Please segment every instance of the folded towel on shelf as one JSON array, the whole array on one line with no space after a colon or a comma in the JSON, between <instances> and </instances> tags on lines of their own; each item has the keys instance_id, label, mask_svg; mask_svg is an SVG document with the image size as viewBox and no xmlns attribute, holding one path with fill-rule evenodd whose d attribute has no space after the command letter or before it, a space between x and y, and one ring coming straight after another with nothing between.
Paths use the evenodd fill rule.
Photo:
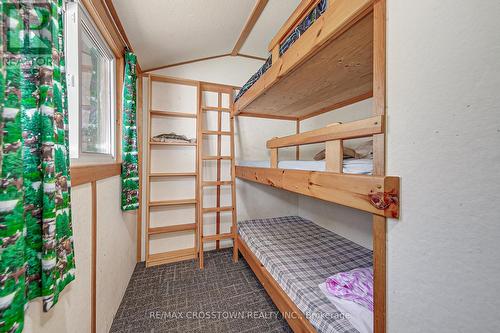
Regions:
<instances>
[{"instance_id":1,"label":"folded towel on shelf","mask_svg":"<svg viewBox=\"0 0 500 333\"><path fill-rule=\"evenodd\" d=\"M357 268L350 271L338 273L326 279L326 290L332 295L342 299L352 301L366 308L371 311L373 311L373 270L370 266L366 268Z\"/></svg>"}]
</instances>

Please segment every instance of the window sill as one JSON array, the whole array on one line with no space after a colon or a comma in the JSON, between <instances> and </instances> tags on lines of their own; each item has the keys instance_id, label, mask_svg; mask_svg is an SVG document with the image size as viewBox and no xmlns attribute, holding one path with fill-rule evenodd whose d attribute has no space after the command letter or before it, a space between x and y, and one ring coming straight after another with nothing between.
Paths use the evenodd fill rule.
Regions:
<instances>
[{"instance_id":1,"label":"window sill","mask_svg":"<svg viewBox=\"0 0 500 333\"><path fill-rule=\"evenodd\" d=\"M116 176L121 174L121 163L114 162L114 163L101 164L87 165L83 165L71 166L70 170L71 174L71 183L72 187Z\"/></svg>"}]
</instances>

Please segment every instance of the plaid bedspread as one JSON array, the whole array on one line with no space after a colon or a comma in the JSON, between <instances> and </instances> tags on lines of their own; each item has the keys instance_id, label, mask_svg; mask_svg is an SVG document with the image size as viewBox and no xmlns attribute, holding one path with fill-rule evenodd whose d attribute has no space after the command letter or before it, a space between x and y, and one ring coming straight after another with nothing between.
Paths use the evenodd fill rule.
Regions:
<instances>
[{"instance_id":1,"label":"plaid bedspread","mask_svg":"<svg viewBox=\"0 0 500 333\"><path fill-rule=\"evenodd\" d=\"M320 332L358 332L350 323L323 294L318 285L326 280L326 278L336 273L362 267L372 266L372 251L298 216L281 217L241 221L237 224L239 233L250 249L296 305L308 318L314 327Z\"/></svg>"}]
</instances>

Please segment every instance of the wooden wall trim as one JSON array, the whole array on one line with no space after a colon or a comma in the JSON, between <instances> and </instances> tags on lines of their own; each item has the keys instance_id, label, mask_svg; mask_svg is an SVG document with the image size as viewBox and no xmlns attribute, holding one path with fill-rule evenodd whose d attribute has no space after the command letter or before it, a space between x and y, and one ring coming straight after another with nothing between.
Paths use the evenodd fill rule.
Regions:
<instances>
[{"instance_id":1,"label":"wooden wall trim","mask_svg":"<svg viewBox=\"0 0 500 333\"><path fill-rule=\"evenodd\" d=\"M72 166L70 170L71 174L71 183L72 187L84 184L94 182L99 180L116 176L121 174L121 163L111 163L109 164L92 165L84 166Z\"/></svg>"},{"instance_id":2,"label":"wooden wall trim","mask_svg":"<svg viewBox=\"0 0 500 333\"><path fill-rule=\"evenodd\" d=\"M123 43L122 38L103 0L80 0L86 9L102 35L111 49L117 59L118 58L123 57L124 51L126 45Z\"/></svg>"},{"instance_id":3,"label":"wooden wall trim","mask_svg":"<svg viewBox=\"0 0 500 333\"><path fill-rule=\"evenodd\" d=\"M143 73L151 72L154 71L167 68L183 65L202 61L214 59L228 56L232 55L230 53L227 53L223 54L205 57L192 59L180 62L164 65L146 69L143 70Z\"/></svg>"},{"instance_id":4,"label":"wooden wall trim","mask_svg":"<svg viewBox=\"0 0 500 333\"><path fill-rule=\"evenodd\" d=\"M241 48L250 34L257 21L261 15L267 4L269 0L258 0L255 5L245 24L233 49L230 54L233 56L237 56Z\"/></svg>"},{"instance_id":5,"label":"wooden wall trim","mask_svg":"<svg viewBox=\"0 0 500 333\"><path fill-rule=\"evenodd\" d=\"M92 205L91 236L91 332L96 333L96 308L97 304L96 293L97 271L97 187L95 179L94 181L91 181Z\"/></svg>"}]
</instances>

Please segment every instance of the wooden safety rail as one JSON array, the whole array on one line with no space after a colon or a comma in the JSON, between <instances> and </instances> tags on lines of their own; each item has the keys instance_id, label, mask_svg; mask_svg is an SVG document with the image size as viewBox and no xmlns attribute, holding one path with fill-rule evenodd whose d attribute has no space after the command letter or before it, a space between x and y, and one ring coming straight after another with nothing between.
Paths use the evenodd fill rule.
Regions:
<instances>
[{"instance_id":1,"label":"wooden safety rail","mask_svg":"<svg viewBox=\"0 0 500 333\"><path fill-rule=\"evenodd\" d=\"M266 142L271 152L270 168L248 167L236 166L236 173L237 177L282 189L328 201L382 216L394 218L399 216L399 177L343 174L343 140L373 136L384 132L384 119L381 115L368 118L342 124L332 124L327 127L279 138L274 138ZM278 148L317 143L325 142L325 160L326 172L313 171L278 169Z\"/></svg>"}]
</instances>

